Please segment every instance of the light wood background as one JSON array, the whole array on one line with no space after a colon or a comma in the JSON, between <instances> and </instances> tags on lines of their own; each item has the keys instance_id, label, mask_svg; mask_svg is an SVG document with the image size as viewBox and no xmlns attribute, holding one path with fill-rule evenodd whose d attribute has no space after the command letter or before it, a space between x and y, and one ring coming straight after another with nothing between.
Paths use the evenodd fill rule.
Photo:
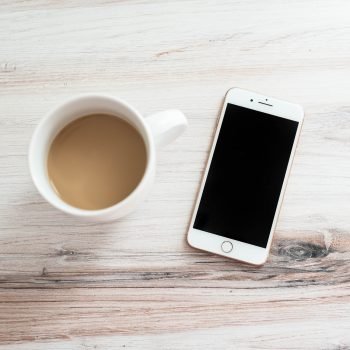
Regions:
<instances>
[{"instance_id":1,"label":"light wood background","mask_svg":"<svg viewBox=\"0 0 350 350\"><path fill-rule=\"evenodd\" d=\"M0 349L7 349L246 349L350 349L350 4L348 0L183 1L1 0L0 11ZM134 214L118 222L93 225L79 222L49 207L34 189L28 172L27 149L34 127L46 112L72 95L84 92L106 92L124 98L146 114L169 108L179 108L187 115L190 123L188 131L172 145L159 152L156 183L149 197ZM270 257L264 268L254 268L192 249L184 242L187 227L225 92L232 86L242 87L299 103L305 107L306 117Z\"/></svg>"}]
</instances>

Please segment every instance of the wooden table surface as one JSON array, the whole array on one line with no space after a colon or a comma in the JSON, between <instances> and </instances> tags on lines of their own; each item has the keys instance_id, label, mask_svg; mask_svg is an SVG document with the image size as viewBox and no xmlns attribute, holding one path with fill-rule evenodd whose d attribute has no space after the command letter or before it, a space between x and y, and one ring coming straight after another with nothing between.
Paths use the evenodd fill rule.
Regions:
<instances>
[{"instance_id":1,"label":"wooden table surface","mask_svg":"<svg viewBox=\"0 0 350 350\"><path fill-rule=\"evenodd\" d=\"M350 345L350 5L349 0L321 1L310 0L282 1L111 1L2 0L0 6L0 345L1 349L239 349L348 349ZM190 124L186 133L173 144L159 152L156 182L149 197L135 213L120 221L104 224L86 224L64 215L49 205L39 196L30 179L27 162L28 144L35 125L54 106L76 93L97 92L114 94L130 102L146 115L167 108L179 108L187 115ZM269 260L259 269L192 249L186 244L185 235L225 92L234 85L299 103L305 107L305 121Z\"/></svg>"}]
</instances>

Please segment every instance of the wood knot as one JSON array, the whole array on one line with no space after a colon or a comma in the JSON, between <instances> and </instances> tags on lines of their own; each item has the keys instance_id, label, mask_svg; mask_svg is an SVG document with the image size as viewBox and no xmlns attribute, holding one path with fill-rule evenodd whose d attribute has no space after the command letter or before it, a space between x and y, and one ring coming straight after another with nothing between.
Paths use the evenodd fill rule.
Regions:
<instances>
[{"instance_id":1,"label":"wood knot","mask_svg":"<svg viewBox=\"0 0 350 350\"><path fill-rule=\"evenodd\" d=\"M41 277L47 277L48 276L48 272L46 268L47 267L43 267L41 275Z\"/></svg>"},{"instance_id":2,"label":"wood knot","mask_svg":"<svg viewBox=\"0 0 350 350\"><path fill-rule=\"evenodd\" d=\"M16 69L16 65L8 62L7 62L0 64L0 68L1 72L7 73L14 72Z\"/></svg>"},{"instance_id":3,"label":"wood knot","mask_svg":"<svg viewBox=\"0 0 350 350\"><path fill-rule=\"evenodd\" d=\"M77 254L77 252L73 250L67 249L60 249L58 250L57 251L57 255L60 256L72 256Z\"/></svg>"},{"instance_id":4,"label":"wood knot","mask_svg":"<svg viewBox=\"0 0 350 350\"><path fill-rule=\"evenodd\" d=\"M75 261L79 259L86 259L92 256L93 254L90 252L83 251L71 249L61 248L59 249L55 249L53 256L56 257L60 257L67 261Z\"/></svg>"},{"instance_id":5,"label":"wood knot","mask_svg":"<svg viewBox=\"0 0 350 350\"><path fill-rule=\"evenodd\" d=\"M287 257L293 260L300 261L312 258L318 258L323 257L328 255L328 250L324 247L314 244L301 242L297 243L285 245L280 245L278 248L278 255Z\"/></svg>"}]
</instances>

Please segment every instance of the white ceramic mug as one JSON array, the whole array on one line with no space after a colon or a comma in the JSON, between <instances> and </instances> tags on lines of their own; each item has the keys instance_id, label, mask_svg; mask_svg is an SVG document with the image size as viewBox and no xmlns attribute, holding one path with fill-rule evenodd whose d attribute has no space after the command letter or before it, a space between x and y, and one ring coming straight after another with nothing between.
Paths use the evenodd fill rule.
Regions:
<instances>
[{"instance_id":1,"label":"white ceramic mug","mask_svg":"<svg viewBox=\"0 0 350 350\"><path fill-rule=\"evenodd\" d=\"M75 97L60 105L46 116L39 124L33 134L29 150L29 165L32 178L35 185L40 193L50 204L64 212L89 221L105 221L117 219L133 211L148 192L154 180L156 164L156 148L161 147L175 140L187 128L187 121L183 113L178 110L169 110L157 113L145 118L126 102L112 96L96 94L89 94ZM62 128L77 118L93 113L101 113L114 115L127 121L137 129L145 142L147 153L147 164L143 177L136 188L125 199L110 207L98 210L86 210L73 207L61 199L50 184L47 172L47 156L52 141Z\"/></svg>"}]
</instances>

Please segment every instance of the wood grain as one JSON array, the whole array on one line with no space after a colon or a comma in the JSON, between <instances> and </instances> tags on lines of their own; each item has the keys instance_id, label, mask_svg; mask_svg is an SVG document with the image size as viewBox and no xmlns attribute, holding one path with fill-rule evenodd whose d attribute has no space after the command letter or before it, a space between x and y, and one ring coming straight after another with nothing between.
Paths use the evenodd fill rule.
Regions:
<instances>
[{"instance_id":1,"label":"wood grain","mask_svg":"<svg viewBox=\"0 0 350 350\"><path fill-rule=\"evenodd\" d=\"M7 349L186 349L346 349L350 347L350 141L350 27L349 23L350 3L346 1L199 1L64 1L42 0L24 1L2 0L0 8L0 349ZM44 202L32 185L27 166L27 150L30 137L37 122L54 106L72 95L84 92L106 92L126 99L146 115L167 108L180 108L190 121L189 129L178 141L159 152L157 178L151 194L135 213L118 222L94 225L82 223L57 211ZM238 86L299 103L305 107L306 117L269 260L264 267L255 268L194 250L185 243L185 235L224 94L231 86Z\"/></svg>"}]
</instances>

